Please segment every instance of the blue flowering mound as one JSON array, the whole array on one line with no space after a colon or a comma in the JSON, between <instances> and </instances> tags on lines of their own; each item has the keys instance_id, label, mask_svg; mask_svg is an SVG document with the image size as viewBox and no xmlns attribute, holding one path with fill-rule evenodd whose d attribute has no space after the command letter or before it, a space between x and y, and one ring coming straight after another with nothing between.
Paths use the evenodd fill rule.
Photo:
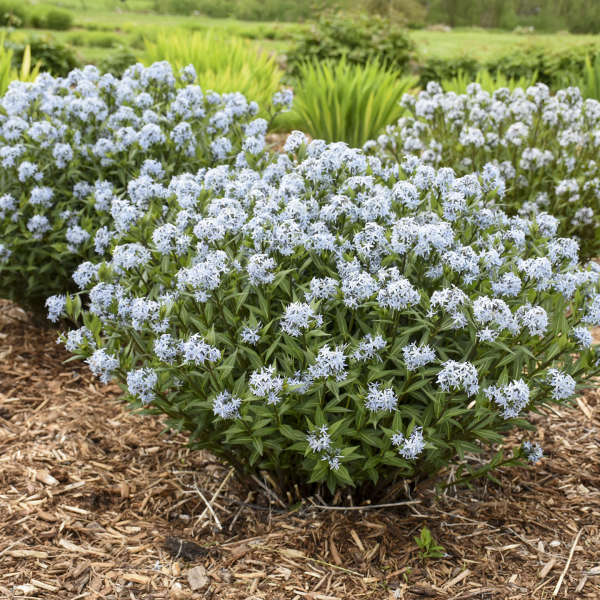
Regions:
<instances>
[{"instance_id":1,"label":"blue flowering mound","mask_svg":"<svg viewBox=\"0 0 600 600\"><path fill-rule=\"evenodd\" d=\"M503 200L507 212L525 216L548 212L560 218L559 235L579 238L583 257L592 258L600 254L600 163L597 158L600 147L600 101L583 98L579 89L574 87L558 91L553 95L545 84L537 84L525 90L518 88L512 91L502 88L490 94L475 83L469 85L466 94L445 93L437 83L431 83L416 96L404 95L403 102L409 112L375 142L370 142L367 148L394 159L410 154L435 167L450 166L460 175L481 170L486 163L494 161L500 169L506 184L506 194Z\"/></svg>"},{"instance_id":2,"label":"blue flowering mound","mask_svg":"<svg viewBox=\"0 0 600 600\"><path fill-rule=\"evenodd\" d=\"M267 121L256 117L258 106L237 93L220 95L203 89L195 83L194 67L187 67L176 77L168 63L157 63L147 68L139 64L129 68L120 80L109 74L100 75L95 66L73 71L64 79L41 74L34 83L13 82L0 104L0 297L12 299L29 308L39 311L48 295L73 289L72 272L83 259L100 259L116 231L126 231L129 222L146 209L149 198L156 196L153 180L220 164L259 165L264 156Z\"/></svg>"},{"instance_id":3,"label":"blue flowering mound","mask_svg":"<svg viewBox=\"0 0 600 600\"><path fill-rule=\"evenodd\" d=\"M536 461L542 450L525 435L521 446L504 450L504 434L513 428L530 429L527 412L545 403L564 402L600 370L588 327L600 325L599 271L594 265L580 266L576 240L556 236L559 220L541 211L532 218L509 216L499 209L506 185L497 166L487 163L479 172L459 177L450 168L435 169L414 158L392 165L343 144L327 144L294 131L282 151L254 166L242 159L172 175L170 157L131 181L127 198L112 200L111 221L103 232L102 255L85 261L74 273L81 292L49 299L50 317L69 316L84 324L63 336L67 349L85 360L102 381L119 380L135 406L167 415L170 426L189 432L192 447L208 449L246 474L266 470L283 490L298 485L323 484L331 490L350 485L385 487L400 479L434 474L454 460L495 445L498 450L490 466Z\"/></svg>"}]
</instances>

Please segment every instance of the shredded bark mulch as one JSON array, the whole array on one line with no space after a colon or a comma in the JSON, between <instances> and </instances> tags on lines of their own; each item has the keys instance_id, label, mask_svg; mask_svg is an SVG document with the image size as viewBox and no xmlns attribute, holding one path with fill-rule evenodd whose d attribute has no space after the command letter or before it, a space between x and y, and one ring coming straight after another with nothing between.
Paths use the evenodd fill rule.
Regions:
<instances>
[{"instance_id":1,"label":"shredded bark mulch","mask_svg":"<svg viewBox=\"0 0 600 600\"><path fill-rule=\"evenodd\" d=\"M55 342L57 333L36 329L19 309L4 302L0 310L0 598L70 599L157 599L326 600L361 599L523 600L561 598L600 598L600 404L597 392L588 392L570 408L548 409L533 417L537 422L537 438L547 455L539 466L529 470L504 469L498 474L499 484L479 480L472 488L447 488L444 494L425 487L395 506L341 510L353 500L342 496L337 507L322 508L321 498L279 498L266 478L248 492L228 468L206 453L188 451L183 435L165 432L160 419L132 414L120 401L117 387L98 385L81 362L63 363L68 356ZM441 559L422 559L414 538L425 524L447 554Z\"/></svg>"}]
</instances>

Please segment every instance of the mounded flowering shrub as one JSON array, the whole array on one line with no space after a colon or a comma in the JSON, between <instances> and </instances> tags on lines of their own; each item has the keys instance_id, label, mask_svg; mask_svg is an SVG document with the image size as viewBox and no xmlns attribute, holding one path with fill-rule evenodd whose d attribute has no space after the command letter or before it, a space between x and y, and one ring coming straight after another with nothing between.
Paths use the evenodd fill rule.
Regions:
<instances>
[{"instance_id":1,"label":"mounded flowering shrub","mask_svg":"<svg viewBox=\"0 0 600 600\"><path fill-rule=\"evenodd\" d=\"M257 117L258 106L237 93L220 95L203 89L196 84L193 67L185 67L177 77L168 63L162 62L146 68L138 64L128 69L120 80L109 74L101 75L95 67L74 70L64 79L41 74L34 83L14 82L0 102L0 295L37 310L49 294L70 288L70 275L82 259L104 254L110 236L107 226L123 231L134 215L145 210L150 198L160 192L153 182L158 177L167 177L219 164L257 165L266 160L264 150L267 121ZM289 97L279 94L277 101L290 103Z\"/></svg>"},{"instance_id":2,"label":"mounded flowering shrub","mask_svg":"<svg viewBox=\"0 0 600 600\"><path fill-rule=\"evenodd\" d=\"M502 449L504 433L515 427L528 429L527 412L545 403L563 402L599 370L588 327L600 324L599 271L578 266L578 242L556 237L557 219L544 213L528 220L485 207L503 186L497 169L489 165L481 176L456 177L450 168L436 170L413 159L396 168L383 168L379 160L340 144L307 143L302 133L293 132L278 160L261 171L223 166L188 175L194 195L159 194L129 228L113 237L104 260L81 267L83 295L70 295L54 307L85 323L65 336L66 348L85 360L102 381L119 380L134 405L168 416L171 427L188 431L192 447L208 449L246 473L266 469L284 490L293 484L326 484L331 491L346 485L387 486L395 480L433 474L458 457L497 444L500 449L490 465L538 460L542 450L528 439L511 452Z\"/></svg>"},{"instance_id":3,"label":"mounded flowering shrub","mask_svg":"<svg viewBox=\"0 0 600 600\"><path fill-rule=\"evenodd\" d=\"M577 236L581 244L582 256L590 258L600 254L600 236L598 216L600 212L600 163L597 158L600 147L600 103L592 99L583 100L578 87L561 90L552 95L544 84L537 84L523 91L520 87L511 92L505 87L490 94L474 83L468 86L466 94L444 93L438 83L431 83L416 96L405 95L403 102L411 114L401 119L374 143L368 146L397 159L407 154L417 156L429 165L453 167L459 175L479 170L489 161L497 164L506 182L505 208L510 214L533 215L547 211L560 219L559 235L567 237Z\"/></svg>"}]
</instances>

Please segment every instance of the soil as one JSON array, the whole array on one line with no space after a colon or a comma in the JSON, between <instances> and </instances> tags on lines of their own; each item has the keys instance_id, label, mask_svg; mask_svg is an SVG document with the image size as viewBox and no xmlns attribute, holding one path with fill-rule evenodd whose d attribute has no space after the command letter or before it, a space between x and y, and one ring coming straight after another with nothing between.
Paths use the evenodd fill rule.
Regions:
<instances>
[{"instance_id":1,"label":"soil","mask_svg":"<svg viewBox=\"0 0 600 600\"><path fill-rule=\"evenodd\" d=\"M351 507L352 497L339 497L337 506L324 507L321 498L304 498L290 511L288 498L279 498L265 478L250 491L239 483L229 468L206 453L189 451L182 435L167 431L159 418L133 414L120 400L117 386L101 386L80 362L63 362L69 357L56 342L57 332L37 328L14 304L2 303L0 315L0 598L52 599L151 599L330 600L363 599L523 600L561 598L600 599L600 405L598 392L589 391L569 407L545 409L532 417L546 458L532 469L504 469L497 473L498 482L478 481L470 488L446 488L444 492L425 486L386 507ZM424 560L414 539L426 525L446 555ZM451 482L454 472L451 468L441 475Z\"/></svg>"}]
</instances>

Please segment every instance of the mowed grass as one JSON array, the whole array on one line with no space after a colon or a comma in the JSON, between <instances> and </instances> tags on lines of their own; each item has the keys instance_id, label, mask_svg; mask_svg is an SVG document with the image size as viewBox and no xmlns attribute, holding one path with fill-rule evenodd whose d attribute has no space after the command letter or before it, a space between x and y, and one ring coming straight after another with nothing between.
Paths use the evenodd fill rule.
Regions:
<instances>
[{"instance_id":1,"label":"mowed grass","mask_svg":"<svg viewBox=\"0 0 600 600\"><path fill-rule=\"evenodd\" d=\"M62 0L58 2L41 2L36 4L46 6L52 5L70 10L75 16L75 26L70 31L60 32L37 30L16 30L12 35L16 38L24 38L30 35L50 37L74 47L83 62L98 62L115 52L119 47L125 47L141 57L144 37L155 39L160 31L176 28L191 31L211 31L248 38L265 51L284 56L294 44L295 36L310 25L305 24L274 22L251 22L232 19L213 19L200 15L185 16L157 14L153 12L153 0ZM448 32L419 30L409 32L410 37L415 41L418 57L422 59L467 56L483 61L515 51L526 52L528 48L540 46L552 51L585 45L596 45L600 50L600 35L577 35L566 33L551 33L518 34L510 32L485 30L478 28L464 28Z\"/></svg>"},{"instance_id":2,"label":"mowed grass","mask_svg":"<svg viewBox=\"0 0 600 600\"><path fill-rule=\"evenodd\" d=\"M600 46L600 35L577 35L566 32L521 34L496 30L488 30L477 28L458 29L448 32L420 30L410 32L411 38L415 41L419 56L423 58L444 58L466 56L474 58L480 61L485 61L515 51L526 52L529 47L543 47L551 51L564 50L571 47L593 45Z\"/></svg>"}]
</instances>

